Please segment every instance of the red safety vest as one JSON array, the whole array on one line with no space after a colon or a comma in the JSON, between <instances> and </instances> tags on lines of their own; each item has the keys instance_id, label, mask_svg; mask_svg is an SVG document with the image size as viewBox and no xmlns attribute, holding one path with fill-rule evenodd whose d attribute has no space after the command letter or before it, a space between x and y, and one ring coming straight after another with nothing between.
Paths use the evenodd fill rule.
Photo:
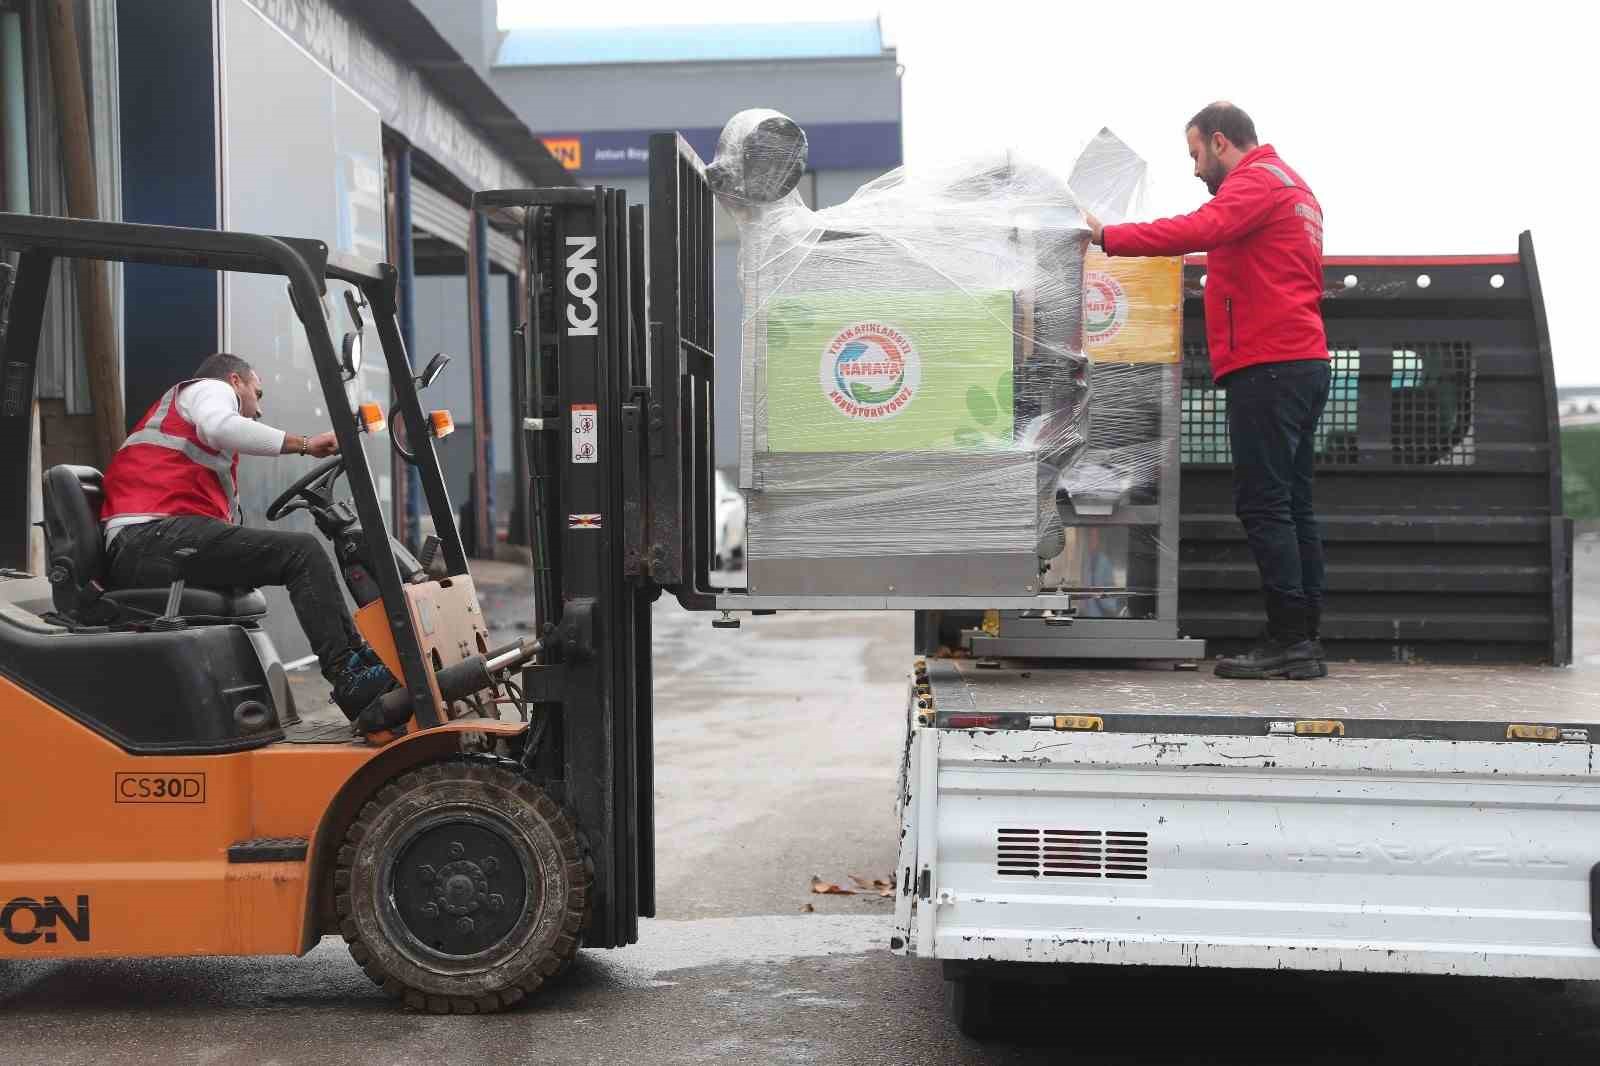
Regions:
<instances>
[{"instance_id":1,"label":"red safety vest","mask_svg":"<svg viewBox=\"0 0 1600 1066\"><path fill-rule=\"evenodd\" d=\"M181 392L199 379L192 379L173 386L146 413L116 453L103 477L104 499L100 516L102 523L118 517L145 516L155 517L202 516L233 522L236 509L238 455L221 452L202 443L196 427L181 414L176 400Z\"/></svg>"}]
</instances>

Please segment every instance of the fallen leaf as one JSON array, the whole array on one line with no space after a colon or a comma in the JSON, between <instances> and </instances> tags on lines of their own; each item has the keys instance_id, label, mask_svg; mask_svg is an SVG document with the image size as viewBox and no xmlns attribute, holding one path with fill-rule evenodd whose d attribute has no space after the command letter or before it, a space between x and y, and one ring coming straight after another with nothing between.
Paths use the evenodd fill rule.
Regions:
<instances>
[{"instance_id":1,"label":"fallen leaf","mask_svg":"<svg viewBox=\"0 0 1600 1066\"><path fill-rule=\"evenodd\" d=\"M814 913L815 909L814 904L808 903L799 908L802 913Z\"/></svg>"},{"instance_id":2,"label":"fallen leaf","mask_svg":"<svg viewBox=\"0 0 1600 1066\"><path fill-rule=\"evenodd\" d=\"M892 880L881 878L870 880L851 874L850 879L855 885L857 889L863 892L873 892L882 897L890 897L894 895L894 884Z\"/></svg>"},{"instance_id":3,"label":"fallen leaf","mask_svg":"<svg viewBox=\"0 0 1600 1066\"><path fill-rule=\"evenodd\" d=\"M814 894L855 894L853 890L845 888L837 884L823 881L819 876L813 875L810 884L810 891Z\"/></svg>"}]
</instances>

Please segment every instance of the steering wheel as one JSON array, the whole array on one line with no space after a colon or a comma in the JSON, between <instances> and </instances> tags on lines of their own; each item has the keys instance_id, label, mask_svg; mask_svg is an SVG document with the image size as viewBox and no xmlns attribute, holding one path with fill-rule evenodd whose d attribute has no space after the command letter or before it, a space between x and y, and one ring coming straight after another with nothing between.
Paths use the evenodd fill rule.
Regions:
<instances>
[{"instance_id":1,"label":"steering wheel","mask_svg":"<svg viewBox=\"0 0 1600 1066\"><path fill-rule=\"evenodd\" d=\"M343 473L345 461L343 455L336 455L314 466L276 498L265 512L265 519L275 521L292 512L331 505L333 499L331 490L333 482Z\"/></svg>"}]
</instances>

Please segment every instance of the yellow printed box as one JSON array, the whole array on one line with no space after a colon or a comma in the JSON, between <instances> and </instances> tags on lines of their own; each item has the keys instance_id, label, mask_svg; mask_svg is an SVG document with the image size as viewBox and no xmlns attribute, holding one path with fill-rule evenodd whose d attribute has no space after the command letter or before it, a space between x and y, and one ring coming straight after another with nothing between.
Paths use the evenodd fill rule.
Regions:
<instances>
[{"instance_id":1,"label":"yellow printed box","mask_svg":"<svg viewBox=\"0 0 1600 1066\"><path fill-rule=\"evenodd\" d=\"M1148 258L1111 258L1092 250L1085 260L1084 291L1085 352L1095 362L1146 363L1178 363L1181 359L1182 293L1182 257Z\"/></svg>"}]
</instances>

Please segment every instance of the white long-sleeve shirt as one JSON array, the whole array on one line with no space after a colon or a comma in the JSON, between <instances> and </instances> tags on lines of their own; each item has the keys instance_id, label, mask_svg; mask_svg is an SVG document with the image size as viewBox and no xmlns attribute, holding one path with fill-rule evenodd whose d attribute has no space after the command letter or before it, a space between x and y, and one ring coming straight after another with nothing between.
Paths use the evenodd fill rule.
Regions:
<instances>
[{"instance_id":1,"label":"white long-sleeve shirt","mask_svg":"<svg viewBox=\"0 0 1600 1066\"><path fill-rule=\"evenodd\" d=\"M210 379L202 379L180 392L177 404L179 414L195 426L202 443L220 452L265 456L280 455L286 432L242 416L237 394L227 382Z\"/></svg>"},{"instance_id":2,"label":"white long-sleeve shirt","mask_svg":"<svg viewBox=\"0 0 1600 1066\"><path fill-rule=\"evenodd\" d=\"M182 390L177 397L177 410L182 417L194 425L202 443L231 457L234 453L263 456L280 455L287 432L241 416L238 396L227 382L211 379L203 379ZM128 515L112 519L105 524L106 544L110 544L117 532L126 527L156 520L152 517Z\"/></svg>"}]
</instances>

